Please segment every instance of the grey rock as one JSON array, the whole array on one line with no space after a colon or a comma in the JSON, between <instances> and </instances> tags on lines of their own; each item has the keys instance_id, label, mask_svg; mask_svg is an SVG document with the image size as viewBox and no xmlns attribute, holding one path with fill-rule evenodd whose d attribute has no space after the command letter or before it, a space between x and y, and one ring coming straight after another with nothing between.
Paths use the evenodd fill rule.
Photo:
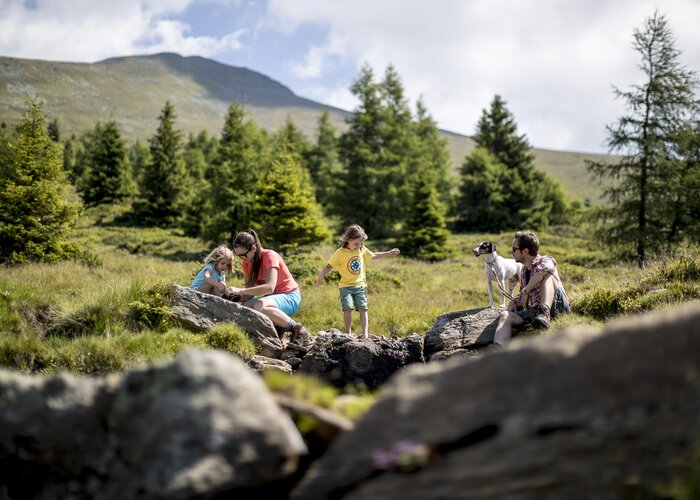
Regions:
<instances>
[{"instance_id":1,"label":"grey rock","mask_svg":"<svg viewBox=\"0 0 700 500\"><path fill-rule=\"evenodd\" d=\"M621 498L623 491L637 498L654 498L654 486L671 482L674 464L689 464L700 437L700 306L695 306L613 324L601 332L575 327L542 337L526 339L472 360L455 359L408 368L383 388L383 396L356 425L354 430L337 437L326 454L312 466L292 495L302 499L333 498L356 499L498 499Z\"/></svg>"},{"instance_id":2,"label":"grey rock","mask_svg":"<svg viewBox=\"0 0 700 500\"><path fill-rule=\"evenodd\" d=\"M499 314L497 310L490 308L479 308L470 310L446 313L439 316L425 337L425 357L430 361L437 352L447 352L460 349L474 350L492 343L493 341Z\"/></svg>"},{"instance_id":3,"label":"grey rock","mask_svg":"<svg viewBox=\"0 0 700 500\"><path fill-rule=\"evenodd\" d=\"M173 315L184 327L196 332L207 331L217 324L226 322L235 324L245 332L263 355L273 358L279 358L284 348L272 322L269 318L255 310L210 294L205 294L187 287L172 285L175 293L171 310Z\"/></svg>"},{"instance_id":4,"label":"grey rock","mask_svg":"<svg viewBox=\"0 0 700 500\"><path fill-rule=\"evenodd\" d=\"M292 472L306 448L291 420L280 409L259 377L235 357L220 351L189 351L170 361L144 367L124 374L95 379L67 376L33 377L0 370L0 485L0 496L19 498L174 498L208 497L223 491L240 491L281 480Z\"/></svg>"},{"instance_id":5,"label":"grey rock","mask_svg":"<svg viewBox=\"0 0 700 500\"><path fill-rule=\"evenodd\" d=\"M288 362L278 359L271 358L259 355L255 355L248 363L249 366L257 372L261 372L265 370L275 370L290 374L292 373L292 366Z\"/></svg>"},{"instance_id":6,"label":"grey rock","mask_svg":"<svg viewBox=\"0 0 700 500\"><path fill-rule=\"evenodd\" d=\"M337 387L343 387L348 384L362 384L370 388L375 388L382 384L397 371L412 363L424 363L422 339L420 335L412 334L402 339L389 339L373 336L368 339L359 339L353 335L338 333L319 332L313 344L303 358L298 372L312 375Z\"/></svg>"}]
</instances>

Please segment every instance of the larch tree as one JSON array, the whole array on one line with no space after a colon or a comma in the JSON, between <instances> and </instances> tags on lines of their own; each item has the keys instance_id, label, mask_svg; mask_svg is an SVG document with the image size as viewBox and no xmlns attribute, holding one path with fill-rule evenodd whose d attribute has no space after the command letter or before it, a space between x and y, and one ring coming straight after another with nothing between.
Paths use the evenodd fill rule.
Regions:
<instances>
[{"instance_id":1,"label":"larch tree","mask_svg":"<svg viewBox=\"0 0 700 500\"><path fill-rule=\"evenodd\" d=\"M635 258L639 266L643 267L649 256L663 252L664 247L670 248L677 235L678 226L674 227L674 209L678 213L679 205L678 190L685 189L684 174L685 160L677 155L679 140L697 113L698 103L694 93L697 82L696 74L682 65L672 32L665 17L656 11L653 16L646 19L643 28L634 30L633 46L641 58L640 68L644 75L642 83L633 85L627 90L614 89L615 96L625 102L626 113L613 124L607 127L609 152L623 157L619 162L589 162L588 167L595 179L609 182L604 194L609 206L603 213L607 223L602 226L600 236ZM667 238L671 233L675 237L673 242Z\"/></svg>"}]
</instances>

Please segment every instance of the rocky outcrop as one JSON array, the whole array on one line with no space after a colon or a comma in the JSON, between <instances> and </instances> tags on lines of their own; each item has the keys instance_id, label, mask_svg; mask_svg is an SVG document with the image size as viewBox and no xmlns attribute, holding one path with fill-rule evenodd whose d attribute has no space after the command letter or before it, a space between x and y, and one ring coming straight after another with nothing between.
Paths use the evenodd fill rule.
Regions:
<instances>
[{"instance_id":1,"label":"rocky outcrop","mask_svg":"<svg viewBox=\"0 0 700 500\"><path fill-rule=\"evenodd\" d=\"M445 358L458 351L473 351L493 343L499 312L491 308L482 308L464 311L445 313L438 317L433 326L425 336L425 357L429 360L433 359L437 354L439 358Z\"/></svg>"},{"instance_id":2,"label":"rocky outcrop","mask_svg":"<svg viewBox=\"0 0 700 500\"><path fill-rule=\"evenodd\" d=\"M387 380L392 374L413 363L423 363L423 337L414 333L402 339L389 339L373 336L365 340L335 330L330 332L319 332L313 343L304 356L298 369L302 373L310 374L326 382L339 387L343 387L348 384L362 384L369 388L376 388Z\"/></svg>"},{"instance_id":3,"label":"rocky outcrop","mask_svg":"<svg viewBox=\"0 0 700 500\"><path fill-rule=\"evenodd\" d=\"M279 358L284 348L272 322L268 317L252 309L219 297L177 285L173 285L174 295L171 311L173 316L185 327L196 332L207 331L217 324L227 322L235 324L244 331L260 351L262 355L272 358Z\"/></svg>"},{"instance_id":4,"label":"rocky outcrop","mask_svg":"<svg viewBox=\"0 0 700 500\"><path fill-rule=\"evenodd\" d=\"M306 453L306 448L296 428L276 403L259 377L236 358L219 351L190 351L166 363L156 364L119 375L96 379L69 376L41 377L27 376L7 371L0 372L0 498L179 498L208 497L217 492L239 492L280 481L295 470L300 456Z\"/></svg>"},{"instance_id":5,"label":"rocky outcrop","mask_svg":"<svg viewBox=\"0 0 700 500\"><path fill-rule=\"evenodd\" d=\"M673 473L689 470L673 464L691 464L690 454L700 446L700 306L614 324L602 332L576 328L517 343L472 360L455 360L411 366L384 386L383 396L356 425L355 429L338 437L326 454L311 468L294 494L299 498L392 499L468 498L479 499L619 498L623 496L652 499L655 486L672 481Z\"/></svg>"}]
</instances>

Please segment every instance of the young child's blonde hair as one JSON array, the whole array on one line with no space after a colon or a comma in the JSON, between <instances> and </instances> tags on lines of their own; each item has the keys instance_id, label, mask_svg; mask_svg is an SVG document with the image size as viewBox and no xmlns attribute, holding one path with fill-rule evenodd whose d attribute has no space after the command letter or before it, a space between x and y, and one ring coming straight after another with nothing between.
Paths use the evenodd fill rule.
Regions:
<instances>
[{"instance_id":1,"label":"young child's blonde hair","mask_svg":"<svg viewBox=\"0 0 700 500\"><path fill-rule=\"evenodd\" d=\"M339 246L343 248L347 248L349 241L357 239L361 239L363 244L368 238L363 228L356 224L354 224L347 227L344 232L342 236L339 240Z\"/></svg>"},{"instance_id":2,"label":"young child's blonde hair","mask_svg":"<svg viewBox=\"0 0 700 500\"><path fill-rule=\"evenodd\" d=\"M232 265L234 256L233 251L229 249L226 245L220 245L210 252L211 253L204 258L204 264L212 263L215 264L223 260L226 262L226 271L230 273L234 270Z\"/></svg>"}]
</instances>

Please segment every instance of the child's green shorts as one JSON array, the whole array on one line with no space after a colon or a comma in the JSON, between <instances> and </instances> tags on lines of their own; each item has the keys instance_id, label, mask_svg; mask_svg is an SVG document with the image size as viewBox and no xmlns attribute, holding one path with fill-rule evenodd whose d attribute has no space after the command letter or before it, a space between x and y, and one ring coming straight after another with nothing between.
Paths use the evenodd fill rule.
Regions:
<instances>
[{"instance_id":1,"label":"child's green shorts","mask_svg":"<svg viewBox=\"0 0 700 500\"><path fill-rule=\"evenodd\" d=\"M340 288L340 301L343 311L355 309L356 310L367 309L367 301L366 286L350 286Z\"/></svg>"}]
</instances>

